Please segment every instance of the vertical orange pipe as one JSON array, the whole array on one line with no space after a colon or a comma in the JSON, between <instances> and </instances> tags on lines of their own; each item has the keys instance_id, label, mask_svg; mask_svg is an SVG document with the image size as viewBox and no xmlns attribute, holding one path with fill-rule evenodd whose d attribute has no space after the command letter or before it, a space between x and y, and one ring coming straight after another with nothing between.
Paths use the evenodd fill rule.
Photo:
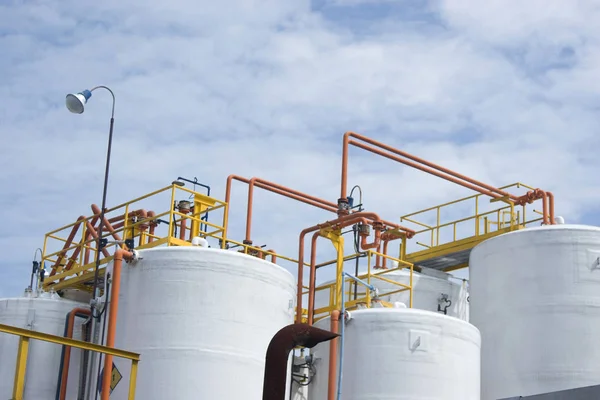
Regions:
<instances>
[{"instance_id":1,"label":"vertical orange pipe","mask_svg":"<svg viewBox=\"0 0 600 400\"><path fill-rule=\"evenodd\" d=\"M542 224L547 225L549 220L548 215L548 200L546 192L541 192L542 201L543 213L543 217Z\"/></svg>"},{"instance_id":2,"label":"vertical orange pipe","mask_svg":"<svg viewBox=\"0 0 600 400\"><path fill-rule=\"evenodd\" d=\"M556 224L555 218L554 201L554 196L552 192L546 192L547 197L548 199L549 207L549 224Z\"/></svg>"},{"instance_id":3,"label":"vertical orange pipe","mask_svg":"<svg viewBox=\"0 0 600 400\"><path fill-rule=\"evenodd\" d=\"M121 269L123 260L129 260L133 258L133 253L118 248L114 255L113 264L113 272L111 288L108 328L106 343L107 347L114 347L115 341L120 287ZM113 356L108 354L105 357L104 367L102 379L102 389L101 400L109 400L110 392L110 385L111 381Z\"/></svg>"},{"instance_id":4,"label":"vertical orange pipe","mask_svg":"<svg viewBox=\"0 0 600 400\"><path fill-rule=\"evenodd\" d=\"M186 240L185 237L187 228L186 225L187 220L186 217L181 217L180 228L180 233L179 235L181 240ZM180 210L181 213L187 215L187 214L189 211L184 210Z\"/></svg>"},{"instance_id":5,"label":"vertical orange pipe","mask_svg":"<svg viewBox=\"0 0 600 400\"><path fill-rule=\"evenodd\" d=\"M337 379L336 379L338 352L338 342L339 338L337 337L330 341L329 363L328 386L328 400L336 400ZM337 334L339 331L339 322L341 314L339 310L333 310L331 316L331 326L330 331Z\"/></svg>"},{"instance_id":6,"label":"vertical orange pipe","mask_svg":"<svg viewBox=\"0 0 600 400\"><path fill-rule=\"evenodd\" d=\"M277 258L276 251L274 249L270 249L266 251L271 253L271 262L275 264L277 260Z\"/></svg>"},{"instance_id":7,"label":"vertical orange pipe","mask_svg":"<svg viewBox=\"0 0 600 400\"><path fill-rule=\"evenodd\" d=\"M375 264L374 268L377 269L382 268L381 264L380 266L381 261L381 257L378 253L376 256ZM377 248L377 252L380 253L382 252L382 246L381 241L379 245Z\"/></svg>"},{"instance_id":8,"label":"vertical orange pipe","mask_svg":"<svg viewBox=\"0 0 600 400\"><path fill-rule=\"evenodd\" d=\"M65 400L66 396L67 384L68 380L70 360L71 348L70 346L66 346L65 349L63 363L63 368L61 380L60 393L60 400ZM72 339L74 328L74 323L77 313L87 315L91 315L91 310L82 308L75 308L70 312L68 321L67 332L67 337Z\"/></svg>"}]
</instances>

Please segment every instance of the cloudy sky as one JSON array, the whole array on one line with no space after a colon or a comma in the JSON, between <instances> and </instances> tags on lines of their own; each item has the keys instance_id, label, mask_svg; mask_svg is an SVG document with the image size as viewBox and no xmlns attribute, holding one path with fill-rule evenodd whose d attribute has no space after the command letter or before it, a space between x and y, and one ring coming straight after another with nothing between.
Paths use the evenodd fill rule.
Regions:
<instances>
[{"instance_id":1,"label":"cloudy sky","mask_svg":"<svg viewBox=\"0 0 600 400\"><path fill-rule=\"evenodd\" d=\"M179 175L211 185L214 195L223 199L226 175L258 176L335 202L338 198L342 134L351 129L497 186L520 181L555 193L557 213L570 222L600 224L599 142L600 102L600 2L593 0L431 0L229 0L224 2L109 0L99 2L8 0L0 2L0 93L4 99L0 111L0 170L2 217L0 228L0 296L18 295L27 286L34 250L42 245L45 232L90 214L90 203L100 204L110 105L109 93L96 91L83 115L71 115L64 107L64 94L97 85L111 86L117 97L114 147L108 201L111 206L168 184ZM407 213L470 194L465 190L354 148L350 154L350 185L362 185L365 207L392 221ZM332 217L325 212L262 192L256 194L253 240L296 258L299 230ZM243 240L246 186L236 183L231 204L231 237Z\"/></svg>"}]
</instances>

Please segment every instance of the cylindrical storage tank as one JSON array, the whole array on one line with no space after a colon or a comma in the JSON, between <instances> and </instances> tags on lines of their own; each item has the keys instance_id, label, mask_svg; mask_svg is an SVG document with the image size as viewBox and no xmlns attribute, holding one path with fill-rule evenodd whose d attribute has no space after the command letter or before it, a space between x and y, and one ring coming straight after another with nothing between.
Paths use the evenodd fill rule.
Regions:
<instances>
[{"instance_id":1,"label":"cylindrical storage tank","mask_svg":"<svg viewBox=\"0 0 600 400\"><path fill-rule=\"evenodd\" d=\"M600 385L600 259L600 228L580 225L554 225L511 232L485 241L474 248L470 256L470 276L472 301L471 322L480 329L482 337L482 400L494 400L517 396L526 396L591 385Z\"/></svg>"},{"instance_id":2,"label":"cylindrical storage tank","mask_svg":"<svg viewBox=\"0 0 600 400\"><path fill-rule=\"evenodd\" d=\"M234 251L191 246L193 247L164 247L139 251L140 260L129 264L123 263L120 289L116 347L142 354L137 380L136 398L147 400L175 399L180 400L213 399L262 399L265 357L268 345L275 334L294 320L296 284L290 272L270 262ZM130 361L115 358L115 364L123 378L113 391L111 399L127 399Z\"/></svg>"},{"instance_id":3,"label":"cylindrical storage tank","mask_svg":"<svg viewBox=\"0 0 600 400\"><path fill-rule=\"evenodd\" d=\"M456 317L465 321L469 321L469 303L468 298L469 294L466 282L452 281L449 273L423 268L423 273L413 272L413 308L438 312L438 306L441 313L446 311L446 315ZM376 287L381 294L380 299L391 303L402 302L408 307L410 297L408 290L387 295L384 294L403 288L399 286L377 278L371 278L371 284ZM410 270L403 269L380 274L384 278L407 285L410 285ZM315 291L315 309L329 306L330 302L331 290L325 289ZM345 292L350 294L350 299L354 299L355 284L352 280L345 283ZM356 288L358 298L365 296L365 286L357 283ZM334 281L321 283L320 287L330 284ZM365 270L358 275L366 274ZM384 272L386 270L380 270L376 273Z\"/></svg>"},{"instance_id":4,"label":"cylindrical storage tank","mask_svg":"<svg viewBox=\"0 0 600 400\"><path fill-rule=\"evenodd\" d=\"M67 314L76 308L87 308L87 304L62 299L56 294L42 293L38 295L34 293L27 293L25 297L0 299L0 324L8 325L58 336L64 336ZM62 346L37 340L30 340L26 369L26 377L24 395L24 399L49 400L54 400L56 395L59 371L61 360ZM0 399L8 399L12 398L19 337L0 332ZM77 399L79 387L79 372L81 357L81 350L72 347L71 354L66 399ZM74 324L73 339L82 340L82 325L86 320L77 317Z\"/></svg>"},{"instance_id":5,"label":"cylindrical storage tank","mask_svg":"<svg viewBox=\"0 0 600 400\"><path fill-rule=\"evenodd\" d=\"M343 344L342 400L386 400L390 399L407 400L478 400L480 396L480 334L473 325L459 319L428 311L402 308L373 308L350 312L346 321ZM330 341L318 345L312 350L313 362L317 372L313 381L309 386L309 399L327 399L329 368L329 355ZM317 321L316 326L323 329L330 329L330 317ZM339 351L342 346L341 339L337 339ZM337 381L339 369L334 372Z\"/></svg>"}]
</instances>

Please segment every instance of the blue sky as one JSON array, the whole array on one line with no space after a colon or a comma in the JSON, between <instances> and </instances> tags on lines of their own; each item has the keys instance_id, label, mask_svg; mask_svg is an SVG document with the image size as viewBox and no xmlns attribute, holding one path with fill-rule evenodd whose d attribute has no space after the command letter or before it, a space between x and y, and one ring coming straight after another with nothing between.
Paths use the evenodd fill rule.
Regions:
<instances>
[{"instance_id":1,"label":"blue sky","mask_svg":"<svg viewBox=\"0 0 600 400\"><path fill-rule=\"evenodd\" d=\"M0 114L0 170L2 218L0 229L0 296L18 295L27 284L34 250L42 245L44 233L89 213L89 204L100 202L110 103L108 93L96 92L84 115L74 116L64 109L64 94L101 84L111 86L117 97L114 150L108 204L116 204L168 184L177 176L197 177L222 198L228 173L265 178L335 202L338 198L342 133L351 129L497 186L521 181L556 193L557 212L571 222L600 224L599 145L600 67L600 8L595 1L357 0L236 0L200 3L188 0L79 2L61 1L6 1L0 4L0 93L4 99ZM350 161L351 183L363 186L366 207L393 221L401 215L465 195L469 192L353 148ZM254 240L295 257L299 230L332 216L266 193L256 194ZM232 237L242 240L245 210L245 187L236 184L232 205Z\"/></svg>"}]
</instances>

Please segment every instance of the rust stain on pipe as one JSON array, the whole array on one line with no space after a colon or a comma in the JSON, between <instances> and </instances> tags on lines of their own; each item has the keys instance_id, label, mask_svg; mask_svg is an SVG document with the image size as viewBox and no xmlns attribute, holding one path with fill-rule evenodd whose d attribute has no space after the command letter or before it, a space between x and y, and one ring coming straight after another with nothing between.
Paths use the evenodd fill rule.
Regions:
<instances>
[{"instance_id":1,"label":"rust stain on pipe","mask_svg":"<svg viewBox=\"0 0 600 400\"><path fill-rule=\"evenodd\" d=\"M108 324L108 329L106 342L106 346L114 348L116 333L116 331L120 286L121 272L122 264L123 260L129 261L133 258L133 253L121 249L117 249L114 255L113 264L113 268L110 299L109 305ZM112 355L106 354L105 357L103 374L102 379L102 389L101 400L109 400L113 357Z\"/></svg>"},{"instance_id":2,"label":"rust stain on pipe","mask_svg":"<svg viewBox=\"0 0 600 400\"><path fill-rule=\"evenodd\" d=\"M287 374L287 369L289 354L295 347L299 346L311 348L320 343L332 340L340 335L305 324L291 324L279 330L271 340L267 349L265 361L265 369L263 385L263 400L286 400L285 397Z\"/></svg>"}]
</instances>

